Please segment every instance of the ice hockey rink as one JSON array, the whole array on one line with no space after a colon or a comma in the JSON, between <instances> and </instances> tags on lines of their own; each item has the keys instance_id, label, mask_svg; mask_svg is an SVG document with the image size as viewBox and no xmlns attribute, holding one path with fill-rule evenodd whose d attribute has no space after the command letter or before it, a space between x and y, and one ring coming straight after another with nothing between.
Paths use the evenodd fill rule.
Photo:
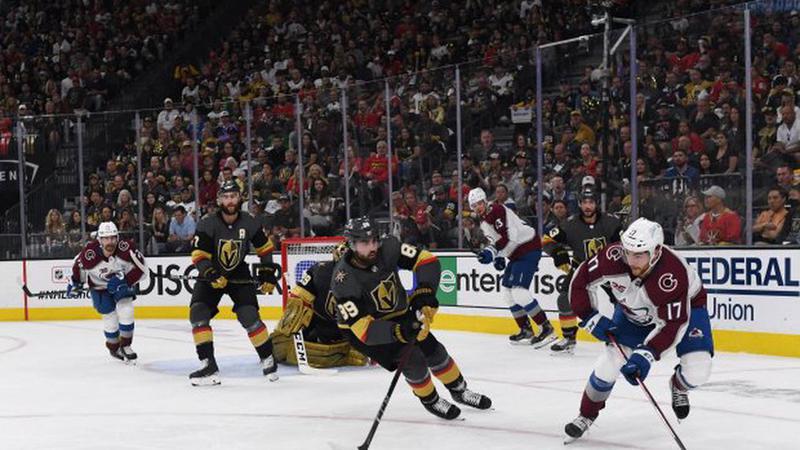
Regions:
<instances>
[{"instance_id":1,"label":"ice hockey rink","mask_svg":"<svg viewBox=\"0 0 800 450\"><path fill-rule=\"evenodd\" d=\"M3 323L0 327L0 449L353 449L362 442L392 378L390 373L376 367L350 368L328 377L300 375L294 367L280 366L281 379L273 384L262 378L255 353L236 320L214 321L215 345L222 378L220 387L191 387L186 374L198 366L188 322L176 320L138 320L134 346L140 357L138 366L127 366L106 355L100 321L38 322ZM563 448L563 425L576 416L582 390L601 345L580 342L574 357L556 357L543 350L508 345L505 336L462 332L436 332L460 366L473 389L491 396L495 410L481 411L463 408L463 421L447 422L426 413L404 382L399 383L371 447L375 449L536 449ZM677 425L670 408L667 381L677 358L673 354L656 364L646 382L689 449L796 449L800 418L800 359L721 353L716 354L711 382L691 394L692 410L688 419ZM643 448L666 449L678 448L638 387L630 386L621 377L605 410L585 438L567 446L571 449Z\"/></svg>"}]
</instances>

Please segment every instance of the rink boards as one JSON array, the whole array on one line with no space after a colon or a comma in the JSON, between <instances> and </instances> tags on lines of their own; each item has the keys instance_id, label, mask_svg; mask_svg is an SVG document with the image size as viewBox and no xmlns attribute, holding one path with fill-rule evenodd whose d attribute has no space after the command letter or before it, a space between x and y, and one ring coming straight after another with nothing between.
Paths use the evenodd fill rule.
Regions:
<instances>
[{"instance_id":1,"label":"rink boards","mask_svg":"<svg viewBox=\"0 0 800 450\"><path fill-rule=\"evenodd\" d=\"M718 350L800 357L800 250L796 249L706 249L679 251L698 272L708 292L708 306L714 332L715 345ZM442 305L434 328L496 333L508 333L517 330L500 295L500 274L492 266L479 264L471 252L437 252L443 268L438 296ZM72 260L29 260L0 262L0 284L5 292L0 298L0 320L54 320L98 318L86 294L76 299L68 299L61 295L51 295L40 298L27 298L19 287L24 281L33 292L65 289L72 265ZM140 284L141 292L136 301L137 318L187 318L192 283L149 277ZM543 257L530 289L556 325L558 287L566 283L566 276L554 267L549 257ZM150 257L147 262L151 270L159 274L194 274L189 257ZM259 297L263 316L268 319L278 319L283 296L278 288L273 294ZM413 278L409 272L401 272L401 280L407 288L413 287ZM233 318L229 305L221 308L220 318ZM289 260L289 264L309 264L299 256ZM606 312L611 309L605 302L600 308ZM580 338L592 339L581 332Z\"/></svg>"}]
</instances>

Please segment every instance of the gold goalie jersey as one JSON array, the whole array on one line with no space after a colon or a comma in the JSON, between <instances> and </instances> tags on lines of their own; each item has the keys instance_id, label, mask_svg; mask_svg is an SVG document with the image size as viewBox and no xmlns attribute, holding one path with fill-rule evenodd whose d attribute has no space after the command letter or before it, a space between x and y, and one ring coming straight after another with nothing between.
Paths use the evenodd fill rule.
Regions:
<instances>
[{"instance_id":1,"label":"gold goalie jersey","mask_svg":"<svg viewBox=\"0 0 800 450\"><path fill-rule=\"evenodd\" d=\"M225 276L235 273L244 277L249 275L248 268L244 261L246 256L249 252L251 243L263 263L275 247L264 233L258 221L248 213L242 211L235 222L230 225L224 222L220 213L205 216L199 222L196 228L196 234L193 241L192 262L197 268L201 276L206 276L208 271L213 268L220 274Z\"/></svg>"}]
</instances>

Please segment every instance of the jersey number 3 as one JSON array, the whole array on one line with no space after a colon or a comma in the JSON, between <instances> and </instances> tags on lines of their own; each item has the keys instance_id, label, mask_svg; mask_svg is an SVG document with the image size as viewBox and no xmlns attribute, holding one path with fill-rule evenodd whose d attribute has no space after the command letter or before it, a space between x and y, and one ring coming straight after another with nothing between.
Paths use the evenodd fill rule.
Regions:
<instances>
[{"instance_id":1,"label":"jersey number 3","mask_svg":"<svg viewBox=\"0 0 800 450\"><path fill-rule=\"evenodd\" d=\"M348 320L357 316L359 312L355 304L351 301L348 301L343 304L338 304L337 306L340 314L343 320Z\"/></svg>"}]
</instances>

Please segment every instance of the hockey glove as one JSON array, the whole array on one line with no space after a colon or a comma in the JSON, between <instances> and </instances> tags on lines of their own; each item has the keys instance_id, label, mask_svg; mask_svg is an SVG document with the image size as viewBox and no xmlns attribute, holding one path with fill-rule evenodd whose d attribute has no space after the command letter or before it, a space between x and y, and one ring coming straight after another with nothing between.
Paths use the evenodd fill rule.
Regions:
<instances>
[{"instance_id":1,"label":"hockey glove","mask_svg":"<svg viewBox=\"0 0 800 450\"><path fill-rule=\"evenodd\" d=\"M271 294L274 290L278 282L278 277L280 273L280 266L273 263L264 263L256 266L256 277L260 284L258 289L264 294Z\"/></svg>"},{"instance_id":2,"label":"hockey glove","mask_svg":"<svg viewBox=\"0 0 800 450\"><path fill-rule=\"evenodd\" d=\"M204 273L205 278L209 281L212 288L217 289L223 289L227 286L228 282L227 278L225 276L221 275L214 268L210 268Z\"/></svg>"},{"instance_id":3,"label":"hockey glove","mask_svg":"<svg viewBox=\"0 0 800 450\"><path fill-rule=\"evenodd\" d=\"M108 280L107 285L107 291L112 297L115 302L127 297L132 297L134 294L132 289L130 288L125 280L119 276L113 276Z\"/></svg>"},{"instance_id":4,"label":"hockey glove","mask_svg":"<svg viewBox=\"0 0 800 450\"><path fill-rule=\"evenodd\" d=\"M506 262L504 257L496 257L494 260L494 267L497 271L501 271L505 270L506 266Z\"/></svg>"},{"instance_id":5,"label":"hockey glove","mask_svg":"<svg viewBox=\"0 0 800 450\"><path fill-rule=\"evenodd\" d=\"M552 256L554 265L560 270L566 273L570 273L572 269L569 252L563 247L556 250Z\"/></svg>"},{"instance_id":6,"label":"hockey glove","mask_svg":"<svg viewBox=\"0 0 800 450\"><path fill-rule=\"evenodd\" d=\"M482 264L489 264L493 262L496 256L497 252L493 246L488 246L482 250L478 255L478 261Z\"/></svg>"},{"instance_id":7,"label":"hockey glove","mask_svg":"<svg viewBox=\"0 0 800 450\"><path fill-rule=\"evenodd\" d=\"M598 312L597 312L592 316L578 325L590 332L594 337L603 342L608 342L609 340L608 334L613 332L616 327L612 321Z\"/></svg>"},{"instance_id":8,"label":"hockey glove","mask_svg":"<svg viewBox=\"0 0 800 450\"><path fill-rule=\"evenodd\" d=\"M83 290L83 283L79 281L75 281L71 279L67 286L66 295L67 298L78 298L79 292Z\"/></svg>"},{"instance_id":9,"label":"hockey glove","mask_svg":"<svg viewBox=\"0 0 800 450\"><path fill-rule=\"evenodd\" d=\"M628 382L632 385L639 385L638 381L644 381L648 374L652 363L656 360L651 350L647 347L643 345L639 345L629 357L627 363L621 367L620 371Z\"/></svg>"},{"instance_id":10,"label":"hockey glove","mask_svg":"<svg viewBox=\"0 0 800 450\"><path fill-rule=\"evenodd\" d=\"M435 315L438 311L439 303L433 288L421 285L416 288L409 300L409 308L415 312L419 311L432 323Z\"/></svg>"},{"instance_id":11,"label":"hockey glove","mask_svg":"<svg viewBox=\"0 0 800 450\"><path fill-rule=\"evenodd\" d=\"M298 297L290 293L286 305L284 312L276 327L275 332L289 336L297 332L302 328L307 327L311 321L313 314L313 310L310 305Z\"/></svg>"},{"instance_id":12,"label":"hockey glove","mask_svg":"<svg viewBox=\"0 0 800 450\"><path fill-rule=\"evenodd\" d=\"M417 341L422 341L426 339L430 333L431 323L432 322L427 315L424 314L424 310L430 307L425 307L418 315L418 319L421 323L421 327L420 331L417 336Z\"/></svg>"},{"instance_id":13,"label":"hockey glove","mask_svg":"<svg viewBox=\"0 0 800 450\"><path fill-rule=\"evenodd\" d=\"M417 338L422 328L422 323L413 317L408 317L400 322L395 324L393 328L393 333L396 341L398 342L405 343L414 342Z\"/></svg>"}]
</instances>

